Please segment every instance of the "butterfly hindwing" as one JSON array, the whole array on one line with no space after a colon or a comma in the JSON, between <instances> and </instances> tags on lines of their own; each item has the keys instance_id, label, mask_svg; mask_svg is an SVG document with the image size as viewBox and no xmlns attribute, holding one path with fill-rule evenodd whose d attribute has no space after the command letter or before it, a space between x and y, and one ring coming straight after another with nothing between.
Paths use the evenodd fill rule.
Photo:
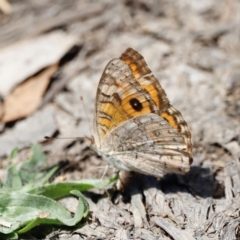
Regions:
<instances>
[{"instance_id":1,"label":"butterfly hindwing","mask_svg":"<svg viewBox=\"0 0 240 240\"><path fill-rule=\"evenodd\" d=\"M129 171L134 171L156 176L161 176L165 173L170 172L184 173L189 171L190 165L190 156L187 150L187 146L183 137L164 120L161 116L152 113L135 117L115 128L110 133L106 135L102 144L102 150L109 159L108 159L114 166L114 159L120 159L123 164L127 167Z\"/></svg>"}]
</instances>

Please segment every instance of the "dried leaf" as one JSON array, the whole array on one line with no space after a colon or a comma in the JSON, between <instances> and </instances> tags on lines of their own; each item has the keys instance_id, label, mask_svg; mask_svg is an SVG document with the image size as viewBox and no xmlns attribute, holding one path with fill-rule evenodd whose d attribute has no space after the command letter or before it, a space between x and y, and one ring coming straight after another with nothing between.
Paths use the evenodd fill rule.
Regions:
<instances>
[{"instance_id":1,"label":"dried leaf","mask_svg":"<svg viewBox=\"0 0 240 240\"><path fill-rule=\"evenodd\" d=\"M58 65L54 64L46 69L38 75L31 78L26 81L17 87L7 98L4 102L3 107L4 115L3 113L2 122L7 122L12 121L28 116L34 112L40 104L42 97L46 90L50 81L51 77L58 67Z\"/></svg>"},{"instance_id":2,"label":"dried leaf","mask_svg":"<svg viewBox=\"0 0 240 240\"><path fill-rule=\"evenodd\" d=\"M7 0L0 0L0 9L1 9L3 13L8 14L10 14L12 12L12 8L10 4Z\"/></svg>"},{"instance_id":3,"label":"dried leaf","mask_svg":"<svg viewBox=\"0 0 240 240\"><path fill-rule=\"evenodd\" d=\"M6 97L9 93L15 86L28 78L32 76L42 69L54 64L60 60L64 55L76 42L76 38L60 31L54 31L54 32L36 37L36 38L19 41L2 49L1 48L0 61L1 68L0 75L0 96Z\"/></svg>"}]
</instances>

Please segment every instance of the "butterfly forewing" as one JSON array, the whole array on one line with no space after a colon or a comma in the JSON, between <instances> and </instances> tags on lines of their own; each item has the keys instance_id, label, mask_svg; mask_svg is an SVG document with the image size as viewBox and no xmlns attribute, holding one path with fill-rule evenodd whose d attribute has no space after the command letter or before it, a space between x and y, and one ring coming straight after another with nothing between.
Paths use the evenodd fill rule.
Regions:
<instances>
[{"instance_id":1,"label":"butterfly forewing","mask_svg":"<svg viewBox=\"0 0 240 240\"><path fill-rule=\"evenodd\" d=\"M100 146L102 138L110 131L124 122L136 116L153 112L155 113L159 113L159 109L151 98L147 91L143 89L139 83L135 79L129 66L125 64L121 59L115 59L110 61L104 71L99 84L97 91L97 96L95 106L95 131L97 134L95 141L97 146Z\"/></svg>"},{"instance_id":2,"label":"butterfly forewing","mask_svg":"<svg viewBox=\"0 0 240 240\"><path fill-rule=\"evenodd\" d=\"M168 100L165 92L156 77L152 73L148 67L143 57L139 53L129 47L121 56L120 59L122 60L131 68L132 72L136 79L141 85L149 94L159 108L160 115L167 121L168 121L171 126L176 129L181 133L185 140L189 152L192 152L191 134L189 129L187 125L180 112L171 105Z\"/></svg>"}]
</instances>

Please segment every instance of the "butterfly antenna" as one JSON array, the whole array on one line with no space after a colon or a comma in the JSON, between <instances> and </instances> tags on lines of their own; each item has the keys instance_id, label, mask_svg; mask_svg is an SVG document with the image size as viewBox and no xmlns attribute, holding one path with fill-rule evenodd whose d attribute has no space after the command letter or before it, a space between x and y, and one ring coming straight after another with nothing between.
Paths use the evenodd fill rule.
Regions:
<instances>
[{"instance_id":1,"label":"butterfly antenna","mask_svg":"<svg viewBox=\"0 0 240 240\"><path fill-rule=\"evenodd\" d=\"M86 110L85 103L84 105L84 100L82 96L80 96L80 100L85 113L87 119L89 130L90 133L92 138L93 138L93 134L91 130L90 121L90 119Z\"/></svg>"},{"instance_id":2,"label":"butterfly antenna","mask_svg":"<svg viewBox=\"0 0 240 240\"><path fill-rule=\"evenodd\" d=\"M104 171L102 175L101 179L102 181L105 176L109 168L109 165L107 164L104 169Z\"/></svg>"},{"instance_id":3,"label":"butterfly antenna","mask_svg":"<svg viewBox=\"0 0 240 240\"><path fill-rule=\"evenodd\" d=\"M45 136L43 137L47 140L58 139L71 139L80 140L84 140L87 138L85 137L53 137Z\"/></svg>"}]
</instances>

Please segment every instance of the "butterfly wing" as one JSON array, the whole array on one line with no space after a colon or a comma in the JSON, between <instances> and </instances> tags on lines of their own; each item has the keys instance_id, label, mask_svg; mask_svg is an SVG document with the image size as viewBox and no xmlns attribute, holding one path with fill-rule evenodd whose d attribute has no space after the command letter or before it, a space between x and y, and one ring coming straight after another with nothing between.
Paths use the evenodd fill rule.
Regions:
<instances>
[{"instance_id":1,"label":"butterfly wing","mask_svg":"<svg viewBox=\"0 0 240 240\"><path fill-rule=\"evenodd\" d=\"M184 173L189 171L190 165L192 161L192 150L191 135L189 129L180 112L175 109L170 103L164 91L159 82L154 76L141 55L129 47L122 55L119 59L113 59L106 67L100 80L97 92L95 107L94 134L94 147L104 159L119 169L130 171L134 171L156 176L161 176L165 173L170 172Z\"/></svg>"},{"instance_id":2,"label":"butterfly wing","mask_svg":"<svg viewBox=\"0 0 240 240\"><path fill-rule=\"evenodd\" d=\"M151 113L151 112L159 114L159 110L147 91L141 87L140 83L136 81L133 75L130 67L123 61L119 59L112 59L106 67L100 80L97 91L96 98L95 108L94 133L95 131L94 138L96 147L100 148L103 137L113 129L129 119L144 114Z\"/></svg>"},{"instance_id":3,"label":"butterfly wing","mask_svg":"<svg viewBox=\"0 0 240 240\"><path fill-rule=\"evenodd\" d=\"M192 150L191 133L189 129L187 124L183 118L180 112L176 109L170 104L165 92L157 79L152 73L148 67L143 57L136 51L130 48L129 48L121 55L120 59L124 61L131 69L134 77L140 84L143 89L149 93L154 102L158 107L160 116L161 116L174 128L183 136L185 141L187 145L187 149L190 154L192 154Z\"/></svg>"},{"instance_id":4,"label":"butterfly wing","mask_svg":"<svg viewBox=\"0 0 240 240\"><path fill-rule=\"evenodd\" d=\"M150 113L151 114L146 114L135 117L115 128L104 137L101 148L99 152L105 160L119 169L138 172L149 175L160 177L169 172L181 173L185 173L189 171L192 160L191 156L187 150L187 146L184 139L179 132L175 129L159 115Z\"/></svg>"}]
</instances>

